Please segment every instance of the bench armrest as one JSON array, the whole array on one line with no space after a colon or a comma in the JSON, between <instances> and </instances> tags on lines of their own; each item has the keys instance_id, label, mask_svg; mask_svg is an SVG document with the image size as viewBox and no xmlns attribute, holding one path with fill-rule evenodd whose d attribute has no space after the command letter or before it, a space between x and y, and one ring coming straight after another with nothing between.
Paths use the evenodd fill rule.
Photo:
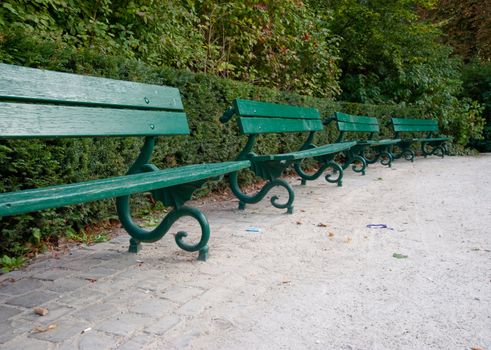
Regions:
<instances>
[{"instance_id":1,"label":"bench armrest","mask_svg":"<svg viewBox=\"0 0 491 350\"><path fill-rule=\"evenodd\" d=\"M234 115L235 114L235 110L233 107L229 107L223 114L219 119L221 123L225 123L229 121Z\"/></svg>"}]
</instances>

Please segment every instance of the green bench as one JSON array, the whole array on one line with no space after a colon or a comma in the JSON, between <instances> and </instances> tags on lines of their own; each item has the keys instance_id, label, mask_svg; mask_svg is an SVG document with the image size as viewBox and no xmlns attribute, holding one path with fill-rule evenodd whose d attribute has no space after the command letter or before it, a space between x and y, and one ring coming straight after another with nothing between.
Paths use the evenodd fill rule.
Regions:
<instances>
[{"instance_id":1,"label":"green bench","mask_svg":"<svg viewBox=\"0 0 491 350\"><path fill-rule=\"evenodd\" d=\"M191 197L194 190L200 187L207 179L249 167L251 162L245 160L206 164L191 165L161 170L150 162L157 136L186 135L190 133L179 92L176 88L143 84L41 70L10 65L0 64L0 139L55 139L65 137L143 137L144 142L140 153L125 175L115 177L34 189L26 189L0 194L0 216L11 216L45 209L77 204L115 197L119 219L131 237L129 251L138 252L141 242L155 242L166 234L175 221L184 216L192 217L199 223L201 230L200 241L194 244L184 241L188 233L181 231L176 234L175 241L181 249L191 252L198 251L200 260L206 260L208 252L207 244L210 233L208 221L202 212L195 208L184 205ZM173 208L153 230L145 230L132 220L130 209L130 195L150 191L154 199Z\"/></svg>"},{"instance_id":2,"label":"green bench","mask_svg":"<svg viewBox=\"0 0 491 350\"><path fill-rule=\"evenodd\" d=\"M229 177L230 185L234 194L239 200L239 209L244 209L246 204L256 203L263 199L270 190L276 186L285 188L288 193L288 200L284 203L279 203L277 195L271 198L271 202L274 207L281 209L286 208L288 213L293 213L294 192L289 183L280 178L284 170L293 164L296 171L302 180L302 184L320 177L327 168L332 168L334 173L325 175L326 181L342 186L343 168L334 161L335 154L345 151L357 143L353 142L342 142L319 146L313 144L314 137L316 132L323 130L323 124L318 110L314 108L309 108L240 99L234 99L232 107L226 110L220 119L222 123L229 121L234 115L238 115L238 123L241 134L248 135L248 140L236 160L251 160L251 169L255 174L266 181L265 185L254 195L248 195L242 192L238 183L238 172L231 173ZM308 133L305 141L299 151L278 154L258 155L253 150L258 135L271 133ZM301 161L307 158L313 158L319 162L320 168L313 174L308 174L301 169Z\"/></svg>"},{"instance_id":3,"label":"green bench","mask_svg":"<svg viewBox=\"0 0 491 350\"><path fill-rule=\"evenodd\" d=\"M374 136L380 132L380 128L377 118L373 117L351 115L339 112L335 112L334 116L329 118L325 119L324 124L328 124L335 120L339 135L336 142L344 142L347 133L354 134L368 134L366 139L361 140L356 138L356 144L346 152L346 160L342 167L345 169L351 164L358 162L362 165L358 168L353 164L354 172L361 172L364 176L367 164L374 164L380 160L381 164L390 167L393 160L393 156L390 150L391 146L401 141L397 139L386 139L380 140L374 139ZM374 154L370 157L366 156L369 150L373 150Z\"/></svg>"},{"instance_id":4,"label":"green bench","mask_svg":"<svg viewBox=\"0 0 491 350\"><path fill-rule=\"evenodd\" d=\"M452 139L449 137L443 137L439 135L438 123L436 120L422 119L398 118L392 118L391 121L392 126L395 133L394 137L400 141L395 146L401 151L394 154L394 158L397 159L403 157L407 160L414 161L415 153L411 148L411 145L419 142L421 145L421 151L425 158L429 155L438 155L443 158L445 154L448 154L446 142ZM423 133L424 137L413 137L419 133Z\"/></svg>"}]
</instances>

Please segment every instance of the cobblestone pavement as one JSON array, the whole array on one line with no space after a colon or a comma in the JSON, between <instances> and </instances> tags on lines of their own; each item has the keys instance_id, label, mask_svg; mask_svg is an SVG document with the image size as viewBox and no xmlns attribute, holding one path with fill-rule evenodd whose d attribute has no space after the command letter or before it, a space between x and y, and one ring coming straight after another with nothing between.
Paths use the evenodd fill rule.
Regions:
<instances>
[{"instance_id":1,"label":"cobblestone pavement","mask_svg":"<svg viewBox=\"0 0 491 350\"><path fill-rule=\"evenodd\" d=\"M370 166L365 177L346 170L343 188L339 188L320 180L301 186L293 179L296 197L294 214L290 215L271 207L268 199L238 212L235 200L218 201L202 200L193 204L206 212L211 225L210 256L207 262L196 261L196 255L180 251L170 234L157 243L145 244L139 254L127 254L128 238L124 233L108 242L75 248L61 257L41 256L25 269L0 276L0 349L9 349L402 349L491 349L491 156L418 159L413 163L398 160L390 170L379 165ZM38 316L32 310L39 305L50 310L46 316ZM183 222L174 231L194 228L193 222ZM389 228L367 228L369 223L386 224ZM248 226L258 226L262 232L246 232ZM408 256L403 259L393 258L394 252Z\"/></svg>"}]
</instances>

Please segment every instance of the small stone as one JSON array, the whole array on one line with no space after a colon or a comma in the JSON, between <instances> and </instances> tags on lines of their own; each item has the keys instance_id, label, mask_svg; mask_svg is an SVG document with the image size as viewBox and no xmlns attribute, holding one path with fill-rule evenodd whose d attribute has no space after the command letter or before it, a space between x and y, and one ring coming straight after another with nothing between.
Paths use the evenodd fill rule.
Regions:
<instances>
[{"instance_id":1,"label":"small stone","mask_svg":"<svg viewBox=\"0 0 491 350\"><path fill-rule=\"evenodd\" d=\"M35 313L40 316L46 316L48 313L48 309L46 308L40 307L36 307L33 309L34 313Z\"/></svg>"}]
</instances>

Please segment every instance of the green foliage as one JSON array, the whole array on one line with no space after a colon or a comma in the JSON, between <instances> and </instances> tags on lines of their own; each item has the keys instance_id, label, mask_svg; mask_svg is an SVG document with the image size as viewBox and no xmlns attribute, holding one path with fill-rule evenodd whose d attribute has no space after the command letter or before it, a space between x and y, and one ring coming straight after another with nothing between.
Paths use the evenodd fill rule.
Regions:
<instances>
[{"instance_id":1,"label":"green foliage","mask_svg":"<svg viewBox=\"0 0 491 350\"><path fill-rule=\"evenodd\" d=\"M403 103L410 104L438 96L449 96L454 95L460 90L459 61L450 57L451 48L439 43L440 32L435 25L421 21L417 11L418 7L428 8L432 2L425 0L396 1L374 0L360 1L354 0L328 1L328 5L334 12L331 26L333 33L342 37L341 46L341 66L343 73L341 78L342 100L366 103ZM322 8L317 1L312 0L313 5Z\"/></svg>"},{"instance_id":2,"label":"green foliage","mask_svg":"<svg viewBox=\"0 0 491 350\"><path fill-rule=\"evenodd\" d=\"M25 262L24 258L22 257L10 257L6 255L3 255L0 259L0 272L5 273L9 272L22 266Z\"/></svg>"},{"instance_id":3,"label":"green foliage","mask_svg":"<svg viewBox=\"0 0 491 350\"><path fill-rule=\"evenodd\" d=\"M221 2L206 0L165 0L161 1L145 0L105 0L95 1L55 0L4 0L0 7L0 33L12 30L22 30L34 38L46 38L78 48L89 48L99 53L134 58L153 65L188 69L195 72L213 73L222 76L274 87L321 96L332 96L340 92L337 80L339 73L337 39L327 28L328 16L319 19L299 1L291 0L244 1L240 0Z\"/></svg>"}]
</instances>

